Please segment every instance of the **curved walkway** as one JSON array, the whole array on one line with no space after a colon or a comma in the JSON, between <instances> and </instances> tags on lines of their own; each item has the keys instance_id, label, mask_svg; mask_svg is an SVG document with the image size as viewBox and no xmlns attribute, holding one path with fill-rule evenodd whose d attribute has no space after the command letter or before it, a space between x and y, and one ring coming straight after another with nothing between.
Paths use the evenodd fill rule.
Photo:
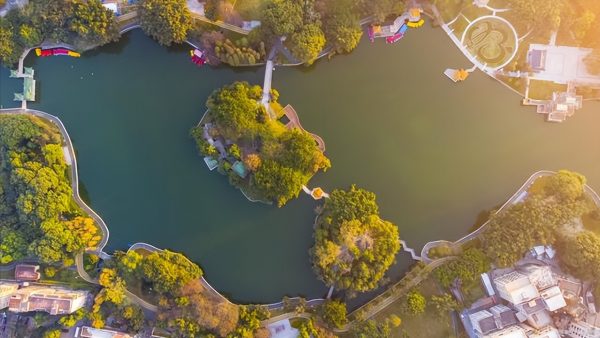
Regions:
<instances>
[{"instance_id":1,"label":"curved walkway","mask_svg":"<svg viewBox=\"0 0 600 338\"><path fill-rule=\"evenodd\" d=\"M81 198L79 194L79 183L77 167L77 161L72 143L67 131L60 119L54 116L41 111L29 109L0 109L0 114L4 115L13 114L29 114L51 121L58 127L68 151L72 162L70 166L71 170L71 185L73 192L73 197L80 208L84 210L98 225L102 233L102 238L97 246L97 251L102 251L109 239L109 231L106 225L100 216L95 213Z\"/></svg>"},{"instance_id":2,"label":"curved walkway","mask_svg":"<svg viewBox=\"0 0 600 338\"><path fill-rule=\"evenodd\" d=\"M426 243L421 252L421 258L427 265L433 261L427 255L429 250L442 244L445 244L454 249L471 240L479 236L484 230L491 220L489 220L473 232L454 242L443 240L434 241ZM528 189L534 182L538 178L546 176L552 176L556 174L556 172L543 170L535 173L512 195L510 199L506 202L497 210L495 214L503 211L506 207L521 201L521 200L525 195ZM589 195L596 204L596 205L600 207L600 198L595 191L586 184L584 187L584 191Z\"/></svg>"},{"instance_id":3,"label":"curved walkway","mask_svg":"<svg viewBox=\"0 0 600 338\"><path fill-rule=\"evenodd\" d=\"M286 124L286 129L290 130L294 128L299 128L304 132L310 134L317 143L319 149L323 152L326 150L324 141L321 137L315 134L310 133L305 130L300 123L299 118L295 110L292 106L288 104L284 109L285 111L285 115L291 121Z\"/></svg>"}]
</instances>

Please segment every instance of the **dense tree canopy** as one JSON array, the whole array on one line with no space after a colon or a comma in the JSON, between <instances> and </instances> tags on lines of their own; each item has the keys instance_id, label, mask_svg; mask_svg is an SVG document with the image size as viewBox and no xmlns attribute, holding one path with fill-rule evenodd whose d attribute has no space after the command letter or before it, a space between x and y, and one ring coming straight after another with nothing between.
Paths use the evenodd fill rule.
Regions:
<instances>
[{"instance_id":1,"label":"dense tree canopy","mask_svg":"<svg viewBox=\"0 0 600 338\"><path fill-rule=\"evenodd\" d=\"M251 86L246 82L235 82L234 84L215 90L209 97L206 104L212 119L221 126L225 128L231 128L234 132L240 136L258 128L257 118L262 107L256 103L262 98L262 89L258 86Z\"/></svg>"},{"instance_id":2,"label":"dense tree canopy","mask_svg":"<svg viewBox=\"0 0 600 338\"><path fill-rule=\"evenodd\" d=\"M161 252L154 252L144 259L141 268L144 279L152 282L156 291L163 293L172 293L176 291L182 286L189 283L189 282L202 276L202 270L195 264L190 261L181 254L165 250Z\"/></svg>"},{"instance_id":3,"label":"dense tree canopy","mask_svg":"<svg viewBox=\"0 0 600 338\"><path fill-rule=\"evenodd\" d=\"M358 16L352 10L352 6L334 5L325 19L324 31L327 44L333 47L334 51L338 53L348 53L355 49L358 45L362 36L363 32Z\"/></svg>"},{"instance_id":4,"label":"dense tree canopy","mask_svg":"<svg viewBox=\"0 0 600 338\"><path fill-rule=\"evenodd\" d=\"M348 322L346 317L347 313L346 304L340 301L329 298L325 302L321 307L319 311L319 315L325 322L333 327L341 328L345 324Z\"/></svg>"},{"instance_id":5,"label":"dense tree canopy","mask_svg":"<svg viewBox=\"0 0 600 338\"><path fill-rule=\"evenodd\" d=\"M420 315L425 311L426 301L425 297L421 294L419 289L417 288L411 290L407 295L407 300L406 307L409 313L413 315Z\"/></svg>"},{"instance_id":6,"label":"dense tree canopy","mask_svg":"<svg viewBox=\"0 0 600 338\"><path fill-rule=\"evenodd\" d=\"M303 27L292 34L292 43L291 52L295 58L309 65L314 62L325 44L325 37L319 25L312 23L301 26Z\"/></svg>"},{"instance_id":7,"label":"dense tree canopy","mask_svg":"<svg viewBox=\"0 0 600 338\"><path fill-rule=\"evenodd\" d=\"M192 26L191 14L187 6L186 0L140 0L138 8L142 28L147 34L156 39L159 43L167 46L174 42L180 43L185 41L188 33Z\"/></svg>"},{"instance_id":8,"label":"dense tree canopy","mask_svg":"<svg viewBox=\"0 0 600 338\"><path fill-rule=\"evenodd\" d=\"M287 35L292 33L302 26L302 22L303 10L299 2L292 0L272 0L267 5L262 18L264 23L274 34L279 36L283 35Z\"/></svg>"},{"instance_id":9,"label":"dense tree canopy","mask_svg":"<svg viewBox=\"0 0 600 338\"><path fill-rule=\"evenodd\" d=\"M63 42L73 45L78 49L89 49L118 39L120 35L115 14L110 10L102 6L99 0L84 1L80 0L38 0L32 1L21 9L15 9L10 11L5 18L0 18L0 61L6 64L14 64L26 48L37 46L44 40L48 39L54 42Z\"/></svg>"},{"instance_id":10,"label":"dense tree canopy","mask_svg":"<svg viewBox=\"0 0 600 338\"><path fill-rule=\"evenodd\" d=\"M443 287L449 287L457 278L465 282L473 282L478 281L479 275L490 270L490 263L484 252L475 248L469 248L462 252L458 260L451 261L437 268L435 272L436 277Z\"/></svg>"},{"instance_id":11,"label":"dense tree canopy","mask_svg":"<svg viewBox=\"0 0 600 338\"><path fill-rule=\"evenodd\" d=\"M510 206L505 210L491 216L489 223L483 233L482 240L482 248L491 261L498 266L503 267L511 265L516 261L522 258L523 254L536 245L549 245L555 242L557 227L561 229L569 224L573 219L590 211L590 198L584 191L585 178L578 174L562 170L553 176L539 179L547 179L543 190L527 197L524 201Z\"/></svg>"},{"instance_id":12,"label":"dense tree canopy","mask_svg":"<svg viewBox=\"0 0 600 338\"><path fill-rule=\"evenodd\" d=\"M561 266L565 271L580 279L594 281L600 280L600 237L589 231L585 231L574 235L560 236L556 243L557 253Z\"/></svg>"},{"instance_id":13,"label":"dense tree canopy","mask_svg":"<svg viewBox=\"0 0 600 338\"><path fill-rule=\"evenodd\" d=\"M568 9L568 5L565 0L551 0L541 1L519 0L511 0L509 4L511 8L511 15L514 16L517 23L526 25L526 29L533 29L550 33L551 32L559 27L561 23L561 15L565 9Z\"/></svg>"},{"instance_id":14,"label":"dense tree canopy","mask_svg":"<svg viewBox=\"0 0 600 338\"><path fill-rule=\"evenodd\" d=\"M259 86L251 86L246 82L237 82L214 91L207 101L208 113L203 123L211 123L211 128L206 131L204 125L193 127L189 135L196 140L200 152L205 156L210 156L219 161L219 172L229 175L231 185L242 187L246 193L251 193L256 198L267 202L276 201L279 207L291 199L297 197L302 188L314 173L321 169L326 171L330 166L330 162L319 148L311 135L297 128L289 130L278 120L272 117L283 109L276 101L278 94L272 90L270 107L271 113L267 113L264 106L260 104L263 92ZM243 179L230 169L235 162L240 162L250 174ZM208 141L216 144L216 138L229 149L218 149Z\"/></svg>"},{"instance_id":15,"label":"dense tree canopy","mask_svg":"<svg viewBox=\"0 0 600 338\"><path fill-rule=\"evenodd\" d=\"M61 261L67 265L72 263L72 256L96 245L102 237L96 235L97 229L93 220L84 216L83 211L73 202L72 192L67 174L67 167L60 142L60 134L49 130L26 115L10 115L0 117L0 159L1 163L0 182L0 235L0 260L5 263L30 255L35 255L43 261L49 263Z\"/></svg>"},{"instance_id":16,"label":"dense tree canopy","mask_svg":"<svg viewBox=\"0 0 600 338\"><path fill-rule=\"evenodd\" d=\"M90 0L86 1L76 0L73 3L71 20L70 25L70 29L84 37L88 38L90 42L96 43L101 45L109 42L118 40L120 35L115 16L113 11L103 6L101 2L97 0Z\"/></svg>"},{"instance_id":17,"label":"dense tree canopy","mask_svg":"<svg viewBox=\"0 0 600 338\"><path fill-rule=\"evenodd\" d=\"M338 289L346 289L350 295L375 289L389 267L394 262L394 258L400 247L397 227L389 222L380 220L374 194L352 186L350 191L335 190L325 202L322 213L318 218L316 225L315 244L310 250L310 254L313 268L318 277L328 285L333 285Z\"/></svg>"}]
</instances>

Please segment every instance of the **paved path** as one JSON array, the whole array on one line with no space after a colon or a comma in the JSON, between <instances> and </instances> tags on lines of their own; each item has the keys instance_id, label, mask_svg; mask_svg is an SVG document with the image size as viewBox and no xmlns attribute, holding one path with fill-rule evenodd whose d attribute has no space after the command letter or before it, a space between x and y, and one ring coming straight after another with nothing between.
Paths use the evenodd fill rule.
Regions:
<instances>
[{"instance_id":1,"label":"paved path","mask_svg":"<svg viewBox=\"0 0 600 338\"><path fill-rule=\"evenodd\" d=\"M290 130L294 128L299 128L304 132L310 134L314 138L317 143L319 149L323 152L326 150L324 141L321 137L315 134L310 133L305 130L300 123L299 118L295 110L292 106L288 104L284 109L286 115L290 121L286 125L286 129Z\"/></svg>"},{"instance_id":2,"label":"paved path","mask_svg":"<svg viewBox=\"0 0 600 338\"><path fill-rule=\"evenodd\" d=\"M427 254L431 248L438 246L441 244L445 244L452 248L457 248L467 242L477 237L483 233L490 221L489 220L483 224L483 225L473 232L454 242L443 240L434 241L426 243L421 252L421 258L427 265L433 261L428 257ZM513 204L520 202L529 188L534 182L538 178L546 176L552 176L556 174L556 172L543 170L545 171L539 171L535 173L512 195L510 199L499 208L496 212L496 214L503 211L506 208ZM589 195L596 204L596 205L600 207L600 198L595 191L594 191L586 184L584 187L584 191Z\"/></svg>"},{"instance_id":3,"label":"paved path","mask_svg":"<svg viewBox=\"0 0 600 338\"><path fill-rule=\"evenodd\" d=\"M9 114L28 114L49 120L55 124L59 129L72 160L71 171L71 185L73 193L73 197L80 208L94 220L102 232L102 237L97 246L97 251L102 251L109 239L109 232L108 228L100 216L95 213L81 198L79 192L79 183L77 167L77 162L74 149L71 140L61 120L54 116L41 111L29 109L24 110L20 109L1 109L0 114L4 115Z\"/></svg>"},{"instance_id":4,"label":"paved path","mask_svg":"<svg viewBox=\"0 0 600 338\"><path fill-rule=\"evenodd\" d=\"M215 21L212 21L204 16L194 12L191 12L192 18L195 19L215 25L225 29L233 31L240 34L247 35L249 34L249 31L245 30L240 27L230 24L224 22L219 20Z\"/></svg>"}]
</instances>

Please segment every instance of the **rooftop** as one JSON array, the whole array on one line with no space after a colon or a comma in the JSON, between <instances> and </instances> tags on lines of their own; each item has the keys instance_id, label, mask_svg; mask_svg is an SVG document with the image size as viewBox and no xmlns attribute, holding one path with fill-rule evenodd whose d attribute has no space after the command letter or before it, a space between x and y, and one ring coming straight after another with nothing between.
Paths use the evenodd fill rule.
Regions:
<instances>
[{"instance_id":1,"label":"rooftop","mask_svg":"<svg viewBox=\"0 0 600 338\"><path fill-rule=\"evenodd\" d=\"M600 84L600 76L592 75L588 72L583 60L592 50L588 48L531 44L529 52L530 54L530 62L534 70L537 70L531 78L541 80L551 81L561 84L565 84L570 81L575 81L580 83L595 84Z\"/></svg>"},{"instance_id":2,"label":"rooftop","mask_svg":"<svg viewBox=\"0 0 600 338\"><path fill-rule=\"evenodd\" d=\"M554 286L542 292L541 295L542 299L543 299L547 309L550 311L555 311L561 308L566 306L565 298L564 300L561 290L558 286Z\"/></svg>"},{"instance_id":3,"label":"rooftop","mask_svg":"<svg viewBox=\"0 0 600 338\"><path fill-rule=\"evenodd\" d=\"M37 265L32 265L20 264L16 266L15 271L15 279L18 280L38 280L40 277L40 273L38 272L39 266Z\"/></svg>"},{"instance_id":4,"label":"rooftop","mask_svg":"<svg viewBox=\"0 0 600 338\"><path fill-rule=\"evenodd\" d=\"M130 338L131 336L125 333L107 329L99 329L83 326L81 330L80 337L89 338Z\"/></svg>"}]
</instances>

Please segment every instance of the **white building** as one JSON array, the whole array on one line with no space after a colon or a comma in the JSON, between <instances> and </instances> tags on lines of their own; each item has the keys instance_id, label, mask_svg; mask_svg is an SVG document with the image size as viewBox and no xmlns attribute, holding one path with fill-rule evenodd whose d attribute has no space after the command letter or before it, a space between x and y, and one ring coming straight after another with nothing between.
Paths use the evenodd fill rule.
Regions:
<instances>
[{"instance_id":1,"label":"white building","mask_svg":"<svg viewBox=\"0 0 600 338\"><path fill-rule=\"evenodd\" d=\"M529 277L517 271L515 271L497 278L494 281L500 297L513 304L519 304L533 300L539 297L539 294L536 287L530 281Z\"/></svg>"},{"instance_id":2,"label":"white building","mask_svg":"<svg viewBox=\"0 0 600 338\"><path fill-rule=\"evenodd\" d=\"M285 319L280 321L267 325L267 329L271 332L271 338L294 338L298 337L299 333L298 329L291 327L289 319Z\"/></svg>"},{"instance_id":3,"label":"white building","mask_svg":"<svg viewBox=\"0 0 600 338\"><path fill-rule=\"evenodd\" d=\"M512 325L514 326L511 326L484 336L484 338L527 338L526 334L524 329L516 325Z\"/></svg>"},{"instance_id":4,"label":"white building","mask_svg":"<svg viewBox=\"0 0 600 338\"><path fill-rule=\"evenodd\" d=\"M547 310L551 311L555 311L561 308L566 306L566 302L559 287L555 286L541 292L541 296L546 306Z\"/></svg>"},{"instance_id":5,"label":"white building","mask_svg":"<svg viewBox=\"0 0 600 338\"><path fill-rule=\"evenodd\" d=\"M480 334L484 335L493 331L497 329L496 321L495 320L493 314L486 310L481 311L468 315L474 330Z\"/></svg>"},{"instance_id":6,"label":"white building","mask_svg":"<svg viewBox=\"0 0 600 338\"><path fill-rule=\"evenodd\" d=\"M49 287L26 287L13 292L9 302L9 311L14 312L45 311L52 315L63 314L69 314L83 307L86 299L87 291L73 290Z\"/></svg>"},{"instance_id":7,"label":"white building","mask_svg":"<svg viewBox=\"0 0 600 338\"><path fill-rule=\"evenodd\" d=\"M600 328L591 325L585 322L573 322L573 321L569 324L567 334L572 338L600 338Z\"/></svg>"},{"instance_id":8,"label":"white building","mask_svg":"<svg viewBox=\"0 0 600 338\"><path fill-rule=\"evenodd\" d=\"M0 310L5 308L9 306L9 303L12 293L18 289L19 285L16 283L8 282L4 282L0 281Z\"/></svg>"},{"instance_id":9,"label":"white building","mask_svg":"<svg viewBox=\"0 0 600 338\"><path fill-rule=\"evenodd\" d=\"M80 332L78 329L75 337L92 338L131 338L130 335L122 332L106 329L99 329L83 326Z\"/></svg>"}]
</instances>

